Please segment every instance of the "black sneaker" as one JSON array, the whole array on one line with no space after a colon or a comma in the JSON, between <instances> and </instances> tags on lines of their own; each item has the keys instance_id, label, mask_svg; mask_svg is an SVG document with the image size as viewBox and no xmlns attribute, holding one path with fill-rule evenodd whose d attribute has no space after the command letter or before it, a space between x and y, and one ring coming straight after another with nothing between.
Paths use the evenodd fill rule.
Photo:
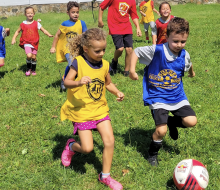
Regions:
<instances>
[{"instance_id":1,"label":"black sneaker","mask_svg":"<svg viewBox=\"0 0 220 190\"><path fill-rule=\"evenodd\" d=\"M176 125L175 127L175 123L172 123L171 119L172 121L172 117L170 116L169 116L167 125L169 129L169 133L170 137L174 140L177 140L178 138L178 131Z\"/></svg>"},{"instance_id":2,"label":"black sneaker","mask_svg":"<svg viewBox=\"0 0 220 190\"><path fill-rule=\"evenodd\" d=\"M63 91L67 89L66 88L64 85L64 82L62 78L61 83L61 88Z\"/></svg>"},{"instance_id":3,"label":"black sneaker","mask_svg":"<svg viewBox=\"0 0 220 190\"><path fill-rule=\"evenodd\" d=\"M158 164L159 164L157 159L157 155L150 156L149 154L147 161L148 160L149 163L153 166L158 166Z\"/></svg>"},{"instance_id":4,"label":"black sneaker","mask_svg":"<svg viewBox=\"0 0 220 190\"><path fill-rule=\"evenodd\" d=\"M129 76L129 71L124 71L124 75L125 77Z\"/></svg>"},{"instance_id":5,"label":"black sneaker","mask_svg":"<svg viewBox=\"0 0 220 190\"><path fill-rule=\"evenodd\" d=\"M113 57L111 64L111 66L113 74L116 74L117 73L117 69L118 61L114 61L114 59Z\"/></svg>"}]
</instances>

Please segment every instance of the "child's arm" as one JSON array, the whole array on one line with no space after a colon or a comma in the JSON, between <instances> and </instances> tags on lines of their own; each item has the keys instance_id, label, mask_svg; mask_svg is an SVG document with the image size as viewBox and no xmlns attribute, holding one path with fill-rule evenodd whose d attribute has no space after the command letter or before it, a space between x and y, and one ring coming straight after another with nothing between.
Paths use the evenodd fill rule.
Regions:
<instances>
[{"instance_id":1,"label":"child's arm","mask_svg":"<svg viewBox=\"0 0 220 190\"><path fill-rule=\"evenodd\" d=\"M159 17L160 15L160 13L154 8L153 7L153 11L158 14Z\"/></svg>"},{"instance_id":2,"label":"child's arm","mask_svg":"<svg viewBox=\"0 0 220 190\"><path fill-rule=\"evenodd\" d=\"M12 45L16 43L16 38L20 32L21 31L21 27L19 25L19 27L15 33L12 39L11 45L12 43Z\"/></svg>"},{"instance_id":3,"label":"child's arm","mask_svg":"<svg viewBox=\"0 0 220 190\"><path fill-rule=\"evenodd\" d=\"M138 59L137 54L136 56L135 51L133 51L131 57L130 68L129 77L133 80L138 80L138 75L135 71L136 66Z\"/></svg>"},{"instance_id":4,"label":"child's arm","mask_svg":"<svg viewBox=\"0 0 220 190\"><path fill-rule=\"evenodd\" d=\"M45 34L50 37L53 37L53 35L52 35L45 29L41 26L40 30Z\"/></svg>"},{"instance_id":5,"label":"child's arm","mask_svg":"<svg viewBox=\"0 0 220 190\"><path fill-rule=\"evenodd\" d=\"M147 15L140 10L139 13L140 11L141 15L145 17Z\"/></svg>"},{"instance_id":6,"label":"child's arm","mask_svg":"<svg viewBox=\"0 0 220 190\"><path fill-rule=\"evenodd\" d=\"M98 22L98 26L99 28L103 28L104 26L103 20L102 20L104 9L103 11L101 7L99 7L99 13Z\"/></svg>"},{"instance_id":7,"label":"child's arm","mask_svg":"<svg viewBox=\"0 0 220 190\"><path fill-rule=\"evenodd\" d=\"M82 77L80 81L74 81L75 79L75 75L76 77L77 71L73 68L75 67L71 66L69 71L64 81L64 84L66 88L72 88L81 86L86 84L91 83L91 78L88 76L86 76Z\"/></svg>"},{"instance_id":8,"label":"child's arm","mask_svg":"<svg viewBox=\"0 0 220 190\"><path fill-rule=\"evenodd\" d=\"M118 97L117 100L118 101L120 102L121 101L124 99L124 94L117 89L116 86L112 83L111 78L109 72L106 77L106 83L105 81L106 85L106 89L111 93Z\"/></svg>"},{"instance_id":9,"label":"child's arm","mask_svg":"<svg viewBox=\"0 0 220 190\"><path fill-rule=\"evenodd\" d=\"M188 77L192 77L190 78L195 77L195 73L193 69L193 65L192 64L189 70L189 74Z\"/></svg>"},{"instance_id":10,"label":"child's arm","mask_svg":"<svg viewBox=\"0 0 220 190\"><path fill-rule=\"evenodd\" d=\"M56 51L56 45L59 39L59 37L61 33L60 29L58 29L57 33L56 33L53 41L52 46L50 50L50 53L55 53Z\"/></svg>"},{"instance_id":11,"label":"child's arm","mask_svg":"<svg viewBox=\"0 0 220 190\"><path fill-rule=\"evenodd\" d=\"M133 19L133 23L134 23L137 29L136 30L137 36L140 36L138 37L142 36L141 30L139 24L138 18L134 18L136 19Z\"/></svg>"},{"instance_id":12,"label":"child's arm","mask_svg":"<svg viewBox=\"0 0 220 190\"><path fill-rule=\"evenodd\" d=\"M9 28L5 28L5 31L8 37L10 34L10 29Z\"/></svg>"}]
</instances>

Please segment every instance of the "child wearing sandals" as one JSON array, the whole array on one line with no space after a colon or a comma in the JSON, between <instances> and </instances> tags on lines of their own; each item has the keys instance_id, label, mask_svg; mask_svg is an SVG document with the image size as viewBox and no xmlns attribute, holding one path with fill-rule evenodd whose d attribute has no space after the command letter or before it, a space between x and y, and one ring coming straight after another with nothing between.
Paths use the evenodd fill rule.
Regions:
<instances>
[{"instance_id":1,"label":"child wearing sandals","mask_svg":"<svg viewBox=\"0 0 220 190\"><path fill-rule=\"evenodd\" d=\"M4 61L6 53L5 44L5 37L10 35L10 30L9 28L5 28L2 26L0 26L0 67L4 66Z\"/></svg>"},{"instance_id":2,"label":"child wearing sandals","mask_svg":"<svg viewBox=\"0 0 220 190\"><path fill-rule=\"evenodd\" d=\"M31 7L26 7L24 11L26 18L26 20L22 22L17 30L14 35L12 39L12 45L16 43L16 38L21 31L22 31L22 34L20 38L20 42L19 46L24 49L27 56L26 63L27 63L26 76L30 76L30 74L35 75L36 75L36 66L37 62L36 58L39 42L39 35L38 30L40 30L45 34L50 37L54 37L48 31L44 29L40 23L32 19L34 18L35 12L33 8Z\"/></svg>"},{"instance_id":3,"label":"child wearing sandals","mask_svg":"<svg viewBox=\"0 0 220 190\"><path fill-rule=\"evenodd\" d=\"M92 130L95 129L100 133L104 145L103 156L103 164L102 171L99 175L99 181L110 187L112 189L118 190L123 189L122 185L118 182L110 177L110 172L114 149L114 137L109 115L109 108L105 97L106 89L117 97L117 101L122 101L124 98L124 94L118 90L112 82L109 74L111 69L108 62L102 58L105 52L107 43L106 40L106 34L100 29L96 28L92 28L72 39L69 44L71 56L74 58L70 70L65 79L64 84L67 89L67 99L61 109L61 121L68 119L73 122L74 130L74 135L78 134L81 142L77 142L72 138L67 141L66 145L61 157L62 164L65 166L69 166L73 155L77 152L88 154L93 150L93 143Z\"/></svg>"},{"instance_id":4,"label":"child wearing sandals","mask_svg":"<svg viewBox=\"0 0 220 190\"><path fill-rule=\"evenodd\" d=\"M183 18L174 17L169 23L167 29L167 43L151 46L139 47L134 50L131 60L130 77L133 80L137 80L138 76L135 69L138 58L140 63L146 64L143 80L143 95L144 105L149 107L151 110L152 116L155 122L156 127L155 131L152 135L152 140L148 152L148 160L151 165L157 166L158 162L157 158L158 152L162 146L162 141L167 132L167 126L168 126L171 138L174 140L178 140L178 132L177 127L186 128L195 126L197 122L196 114L191 107L184 91L182 79L184 72L189 71L189 77L193 77L195 76L189 54L184 48L189 34L189 23ZM175 116L168 116L169 111Z\"/></svg>"}]
</instances>

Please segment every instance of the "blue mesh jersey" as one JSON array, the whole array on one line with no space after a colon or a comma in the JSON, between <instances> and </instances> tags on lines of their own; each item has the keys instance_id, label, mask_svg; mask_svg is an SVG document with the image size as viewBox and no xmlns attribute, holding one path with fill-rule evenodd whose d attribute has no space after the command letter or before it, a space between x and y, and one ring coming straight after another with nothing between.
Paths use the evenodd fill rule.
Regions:
<instances>
[{"instance_id":1,"label":"blue mesh jersey","mask_svg":"<svg viewBox=\"0 0 220 190\"><path fill-rule=\"evenodd\" d=\"M61 25L63 26L70 27L75 25L75 22L68 20L64 21ZM84 21L80 20L82 27L82 32L85 32L87 29L87 27Z\"/></svg>"},{"instance_id":2,"label":"blue mesh jersey","mask_svg":"<svg viewBox=\"0 0 220 190\"><path fill-rule=\"evenodd\" d=\"M3 35L2 36L3 30L4 29L1 25L0 27L0 56L1 58L5 58L6 51L5 48L5 41Z\"/></svg>"},{"instance_id":3,"label":"blue mesh jersey","mask_svg":"<svg viewBox=\"0 0 220 190\"><path fill-rule=\"evenodd\" d=\"M167 61L164 53L163 44L159 44L161 45L156 45L155 53L153 59L149 65L145 67L145 71L143 79L143 98L145 106L153 104L158 102L167 104L172 103L177 103L183 100L187 100L183 87L182 78L184 76L185 60L185 50L183 49L180 51L178 56L175 60L171 62Z\"/></svg>"}]
</instances>

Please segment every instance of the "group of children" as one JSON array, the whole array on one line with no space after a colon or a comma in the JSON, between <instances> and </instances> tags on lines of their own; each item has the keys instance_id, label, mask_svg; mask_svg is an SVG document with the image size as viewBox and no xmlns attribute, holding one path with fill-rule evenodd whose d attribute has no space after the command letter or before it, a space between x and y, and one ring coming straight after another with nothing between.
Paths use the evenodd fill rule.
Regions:
<instances>
[{"instance_id":1,"label":"group of children","mask_svg":"<svg viewBox=\"0 0 220 190\"><path fill-rule=\"evenodd\" d=\"M189 24L185 19L171 16L171 8L168 2L161 3L158 13L154 8L151 0L147 0L140 4L141 20L144 24L146 37L148 37L148 30L149 24L152 28L153 45L149 46L139 47L133 51L132 34L132 28L128 17L130 16L137 28L137 36L142 36L141 31L139 26L135 0L126 0L122 2L119 0L105 0L100 4L99 13L99 21L98 26L102 28L104 25L102 19L103 11L108 7L108 20L109 34L111 35L116 48L111 64L107 61L103 59L107 45L106 34L102 29L96 28L87 29L85 22L78 19L79 15L79 7L78 3L70 1L67 5L67 13L69 16L69 20L63 22L59 28L54 38L50 53L56 53L57 62L62 62L67 60L68 64L63 79L63 87L67 88L67 99L61 109L61 121L67 119L73 122L73 135L78 134L81 141L77 142L72 138L68 139L61 157L62 164L67 167L71 164L71 159L76 152L87 154L93 150L93 143L92 130L97 130L100 134L104 144L103 155L103 162L102 171L99 175L99 181L113 189L123 189L123 186L118 182L110 177L110 172L114 149L114 136L109 115L109 108L105 97L106 89L117 97L116 100L120 102L124 99L124 94L111 82L110 72L117 73L118 59L121 55L124 49L126 53L125 58L125 68L124 75L129 77L133 80L137 80L138 76L135 70L137 61L145 65L143 81L143 98L145 106L149 106L156 126L156 131L152 134L151 143L148 152L148 161L153 166L157 166L158 162L157 158L158 152L162 146L162 139L166 134L168 125L170 137L174 140L178 140L178 132L177 127L185 128L195 126L197 122L196 114L191 107L184 92L182 80L184 72L188 71L191 78L195 76L189 54L184 48L189 34ZM31 6L25 9L26 19L15 33L12 40L12 45L21 30L22 33L19 45L24 48L27 55L27 70L26 75L35 75L36 63L36 57L39 40L38 29L50 37L53 36L42 27L40 23L33 20L34 10ZM153 10L162 16L154 23L154 19L151 13ZM9 34L11 30L1 27L2 34L2 38ZM4 64L5 51L0 53L0 65ZM168 116L170 111L174 116ZM4 47L4 43L2 43L0 48Z\"/></svg>"}]
</instances>

